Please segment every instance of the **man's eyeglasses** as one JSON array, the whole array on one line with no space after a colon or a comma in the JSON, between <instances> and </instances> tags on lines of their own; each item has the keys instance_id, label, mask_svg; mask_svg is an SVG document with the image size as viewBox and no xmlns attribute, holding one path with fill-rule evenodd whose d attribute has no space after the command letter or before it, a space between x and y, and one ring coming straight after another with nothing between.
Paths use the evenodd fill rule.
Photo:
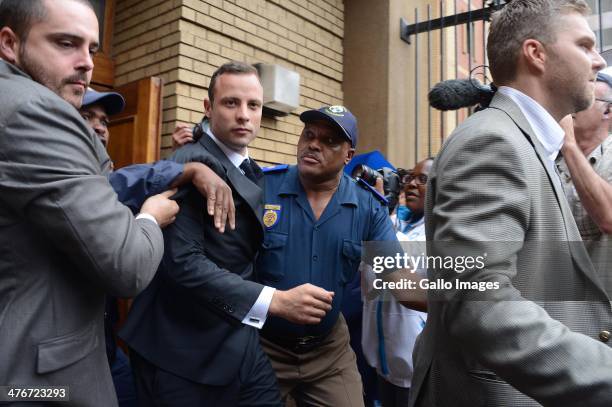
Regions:
<instances>
[{"instance_id":1,"label":"man's eyeglasses","mask_svg":"<svg viewBox=\"0 0 612 407\"><path fill-rule=\"evenodd\" d=\"M424 185L426 184L428 180L428 176L425 174L420 174L416 175L412 174L407 174L402 177L401 182L404 184L408 184L415 180L417 185Z\"/></svg>"},{"instance_id":2,"label":"man's eyeglasses","mask_svg":"<svg viewBox=\"0 0 612 407\"><path fill-rule=\"evenodd\" d=\"M597 101L598 101L606 103L609 105L612 105L612 99L596 98L594 99Z\"/></svg>"}]
</instances>

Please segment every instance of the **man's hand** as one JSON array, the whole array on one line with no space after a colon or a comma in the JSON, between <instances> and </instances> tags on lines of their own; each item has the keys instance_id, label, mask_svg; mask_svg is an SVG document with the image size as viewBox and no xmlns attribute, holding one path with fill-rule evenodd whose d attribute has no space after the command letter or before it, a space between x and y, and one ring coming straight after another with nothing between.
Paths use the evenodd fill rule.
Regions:
<instances>
[{"instance_id":1,"label":"man's hand","mask_svg":"<svg viewBox=\"0 0 612 407\"><path fill-rule=\"evenodd\" d=\"M197 162L185 163L183 174L175 182L172 186L182 185L190 180L200 193L207 198L207 211L209 216L214 216L214 226L222 233L224 232L226 223L229 222L230 229L235 230L235 208L231 189L214 171L204 164Z\"/></svg>"},{"instance_id":2,"label":"man's hand","mask_svg":"<svg viewBox=\"0 0 612 407\"><path fill-rule=\"evenodd\" d=\"M334 292L330 292L316 286L307 283L286 291L276 290L270 304L269 311L271 315L277 316L297 324L318 324L331 308Z\"/></svg>"},{"instance_id":3,"label":"man's hand","mask_svg":"<svg viewBox=\"0 0 612 407\"><path fill-rule=\"evenodd\" d=\"M172 149L173 151L185 144L190 143L194 141L192 131L191 125L182 123L180 123L176 126L172 136Z\"/></svg>"},{"instance_id":4,"label":"man's hand","mask_svg":"<svg viewBox=\"0 0 612 407\"><path fill-rule=\"evenodd\" d=\"M577 145L574 133L574 121L572 115L566 115L559 123L559 124L565 133L564 143L562 148L564 152L568 148L576 147Z\"/></svg>"},{"instance_id":5,"label":"man's hand","mask_svg":"<svg viewBox=\"0 0 612 407\"><path fill-rule=\"evenodd\" d=\"M174 189L168 190L160 194L152 196L145 201L142 206L140 212L152 215L156 220L161 229L175 221L175 217L179 210L178 204L174 200L168 199L178 191L175 187Z\"/></svg>"},{"instance_id":6,"label":"man's hand","mask_svg":"<svg viewBox=\"0 0 612 407\"><path fill-rule=\"evenodd\" d=\"M400 191L398 198L398 205L402 205L406 206L407 201L406 200L406 196L404 190Z\"/></svg>"}]
</instances>

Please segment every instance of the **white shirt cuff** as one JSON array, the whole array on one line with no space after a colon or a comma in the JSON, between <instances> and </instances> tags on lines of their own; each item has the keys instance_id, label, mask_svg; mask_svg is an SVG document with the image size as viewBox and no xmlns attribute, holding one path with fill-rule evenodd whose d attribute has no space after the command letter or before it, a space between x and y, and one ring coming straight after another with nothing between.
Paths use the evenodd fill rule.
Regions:
<instances>
[{"instance_id":1,"label":"white shirt cuff","mask_svg":"<svg viewBox=\"0 0 612 407\"><path fill-rule=\"evenodd\" d=\"M140 213L136 216L136 220L141 219L146 219L150 220L159 226L157 220L151 215L147 213Z\"/></svg>"},{"instance_id":2,"label":"white shirt cuff","mask_svg":"<svg viewBox=\"0 0 612 407\"><path fill-rule=\"evenodd\" d=\"M242 323L256 328L261 329L266 321L269 307L271 303L273 295L276 289L265 285L255 303L242 321Z\"/></svg>"}]
</instances>

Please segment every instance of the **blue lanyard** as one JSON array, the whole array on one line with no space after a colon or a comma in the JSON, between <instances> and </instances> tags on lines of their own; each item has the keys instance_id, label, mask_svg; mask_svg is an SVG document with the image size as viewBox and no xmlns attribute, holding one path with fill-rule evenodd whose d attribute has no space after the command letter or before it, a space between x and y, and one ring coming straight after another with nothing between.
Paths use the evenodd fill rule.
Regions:
<instances>
[{"instance_id":1,"label":"blue lanyard","mask_svg":"<svg viewBox=\"0 0 612 407\"><path fill-rule=\"evenodd\" d=\"M382 372L385 376L389 374L389 370L386 356L386 352L384 342L384 337L382 315L382 308L383 294L381 294L378 299L377 303L376 314L377 325L378 345L378 349Z\"/></svg>"}]
</instances>

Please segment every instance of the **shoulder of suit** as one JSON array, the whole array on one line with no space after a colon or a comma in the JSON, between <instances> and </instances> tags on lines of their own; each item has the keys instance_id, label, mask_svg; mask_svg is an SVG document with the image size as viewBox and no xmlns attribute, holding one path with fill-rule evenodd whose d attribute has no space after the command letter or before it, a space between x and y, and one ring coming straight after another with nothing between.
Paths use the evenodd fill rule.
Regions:
<instances>
[{"instance_id":1,"label":"shoulder of suit","mask_svg":"<svg viewBox=\"0 0 612 407\"><path fill-rule=\"evenodd\" d=\"M266 175L277 174L286 172L289 168L289 165L285 164L281 164L283 165L279 165L270 167L263 167L262 170L265 176Z\"/></svg>"},{"instance_id":2,"label":"shoulder of suit","mask_svg":"<svg viewBox=\"0 0 612 407\"><path fill-rule=\"evenodd\" d=\"M348 177L351 181L353 183L360 189L365 191L381 204L381 205L388 206L389 203L387 199L382 195L373 187L361 178L355 179Z\"/></svg>"},{"instance_id":3,"label":"shoulder of suit","mask_svg":"<svg viewBox=\"0 0 612 407\"><path fill-rule=\"evenodd\" d=\"M184 163L195 161L206 162L211 159L217 159L207 149L198 142L186 144L175 151L168 159L175 162Z\"/></svg>"}]
</instances>

